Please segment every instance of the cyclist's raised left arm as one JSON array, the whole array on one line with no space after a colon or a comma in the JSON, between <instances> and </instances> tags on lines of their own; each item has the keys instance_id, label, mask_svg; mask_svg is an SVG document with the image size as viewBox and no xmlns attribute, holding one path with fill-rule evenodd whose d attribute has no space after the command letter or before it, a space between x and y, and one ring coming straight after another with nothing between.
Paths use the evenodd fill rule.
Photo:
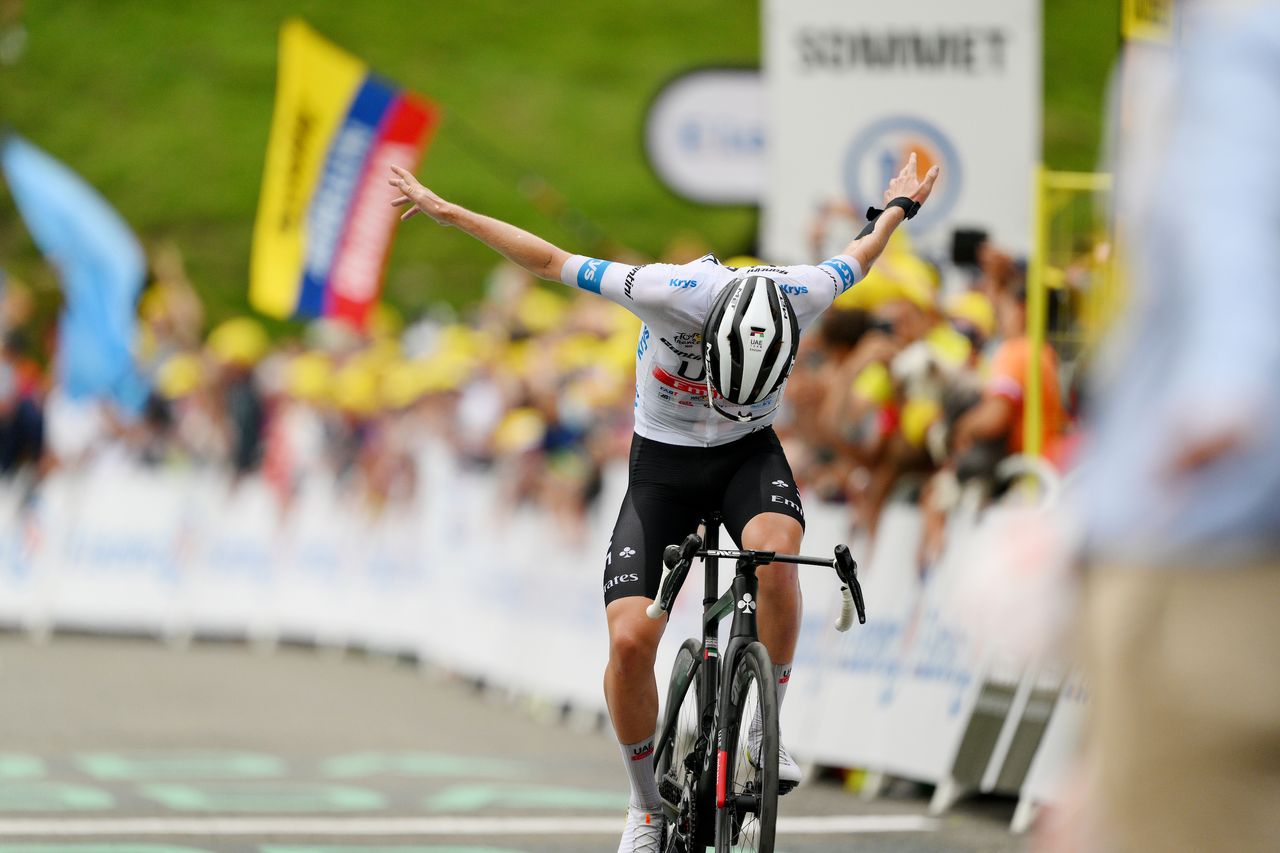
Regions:
<instances>
[{"instance_id":1,"label":"cyclist's raised left arm","mask_svg":"<svg viewBox=\"0 0 1280 853\"><path fill-rule=\"evenodd\" d=\"M869 271L872 265L884 250L893 232L905 219L905 213L901 208L893 207L885 210L876 220L870 232L855 238L847 245L842 254L854 257L863 272ZM916 155L912 152L903 168L889 183L884 195L884 204L903 196L923 205L930 195L940 170L936 165L930 168L923 179L919 179Z\"/></svg>"},{"instance_id":2,"label":"cyclist's raised left arm","mask_svg":"<svg viewBox=\"0 0 1280 853\"><path fill-rule=\"evenodd\" d=\"M388 182L402 193L391 204L398 206L410 205L401 216L402 221L422 212L441 225L455 227L475 238L534 275L547 280L558 281L565 263L571 257L570 253L539 237L504 221L480 214L445 200L417 180L408 170L392 165L391 169L395 176Z\"/></svg>"}]
</instances>

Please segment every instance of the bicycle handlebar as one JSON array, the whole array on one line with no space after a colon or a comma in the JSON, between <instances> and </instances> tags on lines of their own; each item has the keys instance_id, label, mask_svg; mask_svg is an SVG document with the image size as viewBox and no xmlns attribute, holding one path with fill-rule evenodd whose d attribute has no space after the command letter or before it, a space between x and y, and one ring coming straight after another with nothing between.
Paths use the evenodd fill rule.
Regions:
<instances>
[{"instance_id":1,"label":"bicycle handlebar","mask_svg":"<svg viewBox=\"0 0 1280 853\"><path fill-rule=\"evenodd\" d=\"M656 620L669 611L695 557L712 557L734 559L748 559L757 565L779 562L826 566L834 568L841 582L842 608L834 627L842 633L852 627L855 611L859 624L866 624L865 607L861 587L857 577L857 564L844 544L835 546L834 559L811 558L798 555L780 555L775 552L730 550L702 550L703 539L695 534L690 534L679 547L673 544L666 547L663 557L664 567L657 599L646 608L646 615Z\"/></svg>"}]
</instances>

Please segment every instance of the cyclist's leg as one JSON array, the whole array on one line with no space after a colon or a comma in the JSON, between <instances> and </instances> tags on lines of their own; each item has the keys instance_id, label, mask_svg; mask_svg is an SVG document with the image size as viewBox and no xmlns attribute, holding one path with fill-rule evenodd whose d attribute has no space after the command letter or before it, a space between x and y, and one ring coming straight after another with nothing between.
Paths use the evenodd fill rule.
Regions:
<instances>
[{"instance_id":1,"label":"cyclist's leg","mask_svg":"<svg viewBox=\"0 0 1280 853\"><path fill-rule=\"evenodd\" d=\"M636 438L633 443L631 479L616 523L605 565L604 591L611 650L604 681L606 699L615 732L623 748L633 788L633 805L647 808L660 806L653 774L652 739L656 732L659 699L653 665L666 620L650 620L644 611L656 595L661 575L663 549L692 532L700 518L686 487L677 487L681 472L667 456L666 446Z\"/></svg>"},{"instance_id":2,"label":"cyclist's leg","mask_svg":"<svg viewBox=\"0 0 1280 853\"><path fill-rule=\"evenodd\" d=\"M790 563L771 563L758 568L759 598L757 625L760 639L777 666L788 665L793 660L801 623L802 603L797 568ZM752 517L742 530L741 539L743 549L772 551L795 554L799 553L804 528L793 517L773 512L763 512Z\"/></svg>"},{"instance_id":3,"label":"cyclist's leg","mask_svg":"<svg viewBox=\"0 0 1280 853\"><path fill-rule=\"evenodd\" d=\"M743 458L730 480L723 502L724 525L742 548L799 554L803 531L803 510L790 468L775 435L769 430L754 441L750 453ZM784 563L773 563L758 568L759 592L756 629L773 665L772 676L776 689L778 711L785 697L800 628L801 597L796 566ZM802 773L779 740L778 759L779 793L786 793L801 781ZM751 722L748 734L748 753L759 749L764 737L762 720L758 714Z\"/></svg>"},{"instance_id":4,"label":"cyclist's leg","mask_svg":"<svg viewBox=\"0 0 1280 853\"><path fill-rule=\"evenodd\" d=\"M726 529L744 549L775 551L781 553L799 553L804 530L803 508L789 464L772 429L759 434L727 483L722 507ZM783 563L773 563L758 568L760 600L757 615L759 636L776 665L789 665L793 658L801 620L801 599L796 566Z\"/></svg>"}]
</instances>

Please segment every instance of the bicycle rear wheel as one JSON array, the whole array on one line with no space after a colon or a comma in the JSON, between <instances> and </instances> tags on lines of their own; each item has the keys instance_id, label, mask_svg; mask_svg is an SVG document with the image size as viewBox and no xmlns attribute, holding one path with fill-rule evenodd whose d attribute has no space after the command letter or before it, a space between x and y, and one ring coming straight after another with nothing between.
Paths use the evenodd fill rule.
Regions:
<instances>
[{"instance_id":1,"label":"bicycle rear wheel","mask_svg":"<svg viewBox=\"0 0 1280 853\"><path fill-rule=\"evenodd\" d=\"M728 691L727 712L722 724L724 751L719 757L717 793L724 792L724 806L717 810L716 852L723 853L734 851L769 853L774 849L778 791L778 706L770 659L762 643L752 642L735 658L732 671L721 689Z\"/></svg>"},{"instance_id":2,"label":"bicycle rear wheel","mask_svg":"<svg viewBox=\"0 0 1280 853\"><path fill-rule=\"evenodd\" d=\"M674 663L655 755L655 774L668 816L668 839L665 849L677 853L704 849L696 844L696 839L709 837L712 817L706 810L699 808L698 779L703 762L702 756L697 754L701 732L701 688L698 677L702 654L701 643L695 638L686 639L678 651ZM705 755L705 740L700 746Z\"/></svg>"}]
</instances>

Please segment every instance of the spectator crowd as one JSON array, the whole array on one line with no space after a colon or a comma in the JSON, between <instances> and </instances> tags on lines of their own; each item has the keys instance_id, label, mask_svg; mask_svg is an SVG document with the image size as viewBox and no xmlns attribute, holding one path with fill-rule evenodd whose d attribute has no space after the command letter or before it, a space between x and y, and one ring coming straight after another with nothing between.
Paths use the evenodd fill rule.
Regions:
<instances>
[{"instance_id":1,"label":"spectator crowd","mask_svg":"<svg viewBox=\"0 0 1280 853\"><path fill-rule=\"evenodd\" d=\"M420 449L428 438L447 443L464 466L496 474L505 508L536 504L560 521L566 536L581 540L608 463L627 458L639 320L602 298L535 281L507 264L496 267L464 320L443 311L405 325L390 308L380 308L364 331L320 320L295 337L272 337L262 323L246 315L216 324L206 335L204 309L175 248L153 252L150 279L139 302L137 362L153 389L141 413L124 415L102 401L66 401L51 384L52 369L38 358L29 289L9 277L0 296L0 473L33 476L111 456L147 466L221 469L237 478L258 473L272 486L284 511L312 478L324 478L373 508L414 499L425 476ZM1051 345L1034 354L1026 333L1026 269L980 234L962 265L933 263L915 252L901 233L865 280L841 297L804 338L776 427L805 494L849 506L850 522L873 536L885 502L896 497L921 503L927 520L922 569L939 553L945 517L965 484L977 484L988 493L1000 487L999 462L1028 448L1024 417L1030 375L1040 373L1037 447L1059 468L1070 466L1076 393ZM671 261L700 250L685 241L672 249ZM744 257L726 260L731 267L757 263ZM1076 273L1073 286L1088 287L1088 276Z\"/></svg>"}]
</instances>

